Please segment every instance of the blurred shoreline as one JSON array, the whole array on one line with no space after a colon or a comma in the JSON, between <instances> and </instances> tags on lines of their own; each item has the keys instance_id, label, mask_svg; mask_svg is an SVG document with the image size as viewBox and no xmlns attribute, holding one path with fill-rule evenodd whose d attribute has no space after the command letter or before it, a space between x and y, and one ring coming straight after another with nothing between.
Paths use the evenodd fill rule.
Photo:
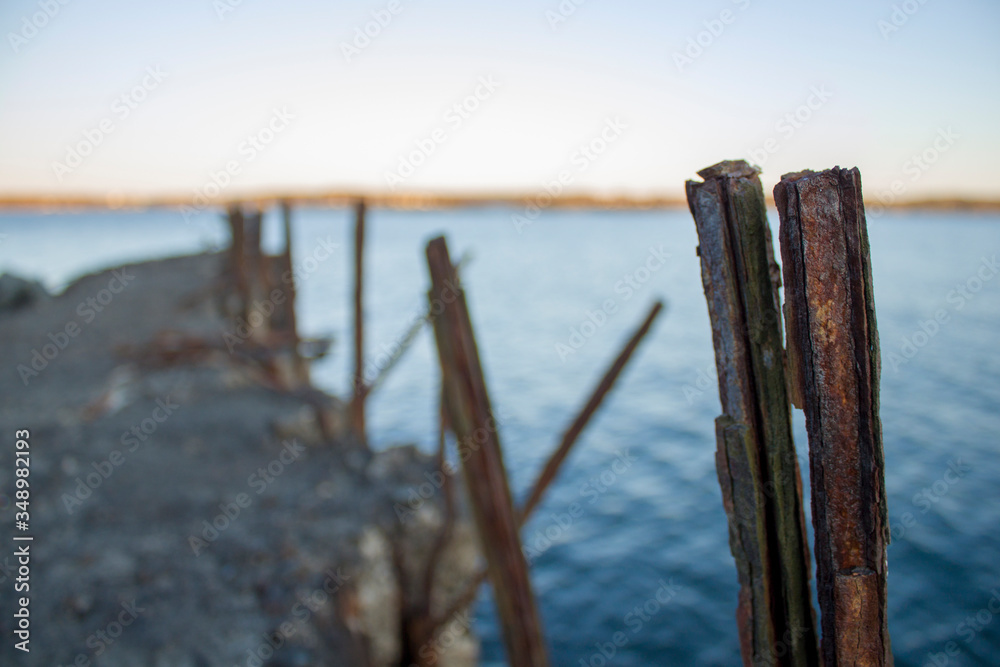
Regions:
<instances>
[{"instance_id":1,"label":"blurred shoreline","mask_svg":"<svg viewBox=\"0 0 1000 667\"><path fill-rule=\"evenodd\" d=\"M196 212L242 204L267 208L283 202L293 205L320 207L344 207L362 199L371 207L401 210L426 210L499 206L524 207L536 206L541 209L641 210L688 208L684 195L644 196L578 193L552 194L543 187L535 191L487 193L465 192L457 193L342 191L234 193L226 196L153 195L147 196L115 194L101 196L88 194L47 195L43 194L7 195L0 194L0 213L28 211L65 213L80 210L141 210L163 208L192 209ZM994 212L1000 211L1000 199L983 199L956 197L935 197L884 203L874 198L866 200L866 207L888 210L916 210ZM769 194L765 201L770 208L774 206L773 199Z\"/></svg>"}]
</instances>

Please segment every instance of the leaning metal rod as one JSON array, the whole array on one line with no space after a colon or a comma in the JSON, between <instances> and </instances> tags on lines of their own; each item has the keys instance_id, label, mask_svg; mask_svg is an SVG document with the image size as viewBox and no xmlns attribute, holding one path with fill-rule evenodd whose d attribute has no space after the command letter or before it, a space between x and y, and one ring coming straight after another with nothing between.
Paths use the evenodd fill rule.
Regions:
<instances>
[{"instance_id":1,"label":"leaning metal rod","mask_svg":"<svg viewBox=\"0 0 1000 667\"><path fill-rule=\"evenodd\" d=\"M646 335L663 307L662 302L657 301L652 307L644 322L636 331L611 365L591 394L586 404L564 433L560 444L550 457L536 481L527 500L519 513L518 527L522 528L540 502L551 481L555 478L563 462L593 415L619 376L640 342ZM439 628L451 618L469 606L477 597L479 586L487 579L487 572L483 568L444 613L434 619L432 627Z\"/></svg>"}]
</instances>

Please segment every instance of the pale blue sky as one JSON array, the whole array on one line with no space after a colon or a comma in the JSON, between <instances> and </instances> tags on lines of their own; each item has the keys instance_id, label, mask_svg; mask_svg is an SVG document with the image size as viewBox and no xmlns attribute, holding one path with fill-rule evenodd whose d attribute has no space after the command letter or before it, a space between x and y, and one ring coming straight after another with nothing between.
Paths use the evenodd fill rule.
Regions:
<instances>
[{"instance_id":1,"label":"pale blue sky","mask_svg":"<svg viewBox=\"0 0 1000 667\"><path fill-rule=\"evenodd\" d=\"M225 190L343 188L420 190L537 190L565 170L568 190L641 195L680 194L684 180L719 159L741 157L763 162L766 189L786 171L839 165L860 167L870 200L896 183L902 199L953 194L1000 198L1000 127L1000 5L993 0L786 2L717 0L701 3L586 0L553 28L546 12L559 12L560 1L486 3L422 0L343 2L244 0L219 16L227 0L183 0L151 4L111 0L5 0L0 8L0 193L192 194L232 161L238 169ZM348 60L340 47L390 5L398 11L371 42ZM451 107L476 91L482 76L498 83L465 118L447 115ZM576 152L616 118L622 130L606 134L606 150L590 159ZM419 143L433 149L411 175L392 180ZM89 136L101 141L74 167L68 153ZM269 126L282 128L259 150L243 142ZM144 82L148 89L127 113L118 98ZM675 56L700 37L706 47L679 68ZM890 33L895 5L913 11ZM935 162L921 166L907 160L926 151ZM147 68L166 74L160 83L147 76ZM51 18L38 14L44 6L59 7ZM803 122L781 122L798 109Z\"/></svg>"}]
</instances>

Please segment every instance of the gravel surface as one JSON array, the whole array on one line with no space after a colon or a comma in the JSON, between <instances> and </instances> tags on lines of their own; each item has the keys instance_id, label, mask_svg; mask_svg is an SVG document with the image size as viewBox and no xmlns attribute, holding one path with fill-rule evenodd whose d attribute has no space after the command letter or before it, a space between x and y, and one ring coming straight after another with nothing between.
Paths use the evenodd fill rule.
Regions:
<instances>
[{"instance_id":1,"label":"gravel surface","mask_svg":"<svg viewBox=\"0 0 1000 667\"><path fill-rule=\"evenodd\" d=\"M345 438L325 443L316 430L313 409L303 397L269 387L259 370L222 349L188 362L150 366L133 352L169 329L221 343L227 323L219 314L221 255L199 255L133 265L84 276L56 297L0 311L0 491L0 538L0 665L390 665L398 652L400 604L407 594L391 557L394 548L405 555L403 567L420 573L442 516L439 494L427 500L410 521L402 524L393 508L433 472L433 460L408 446L373 455ZM462 517L435 582L435 609L468 580L477 562L470 527ZM30 518L27 532L15 529L15 430L30 431ZM15 549L26 544L30 553L30 654L15 649L18 564ZM474 664L477 643L466 634L441 664ZM33 536L32 542L14 542L13 534ZM327 398L335 414L340 404Z\"/></svg>"}]
</instances>

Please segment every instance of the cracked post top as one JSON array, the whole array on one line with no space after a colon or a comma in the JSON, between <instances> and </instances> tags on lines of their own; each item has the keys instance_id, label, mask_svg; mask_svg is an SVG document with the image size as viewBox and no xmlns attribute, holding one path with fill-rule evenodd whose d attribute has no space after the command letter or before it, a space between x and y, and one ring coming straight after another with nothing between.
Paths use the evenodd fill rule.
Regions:
<instances>
[{"instance_id":1,"label":"cracked post top","mask_svg":"<svg viewBox=\"0 0 1000 667\"><path fill-rule=\"evenodd\" d=\"M705 168L696 173L706 181L712 178L723 177L749 177L757 175L762 171L759 167L750 164L744 160L725 160Z\"/></svg>"},{"instance_id":2,"label":"cracked post top","mask_svg":"<svg viewBox=\"0 0 1000 667\"><path fill-rule=\"evenodd\" d=\"M859 173L857 167L847 168L836 166L832 168L825 170L819 172L807 169L802 171L786 173L782 175L780 180L783 182L795 182L801 180L810 178L814 176L829 173L835 174L857 172Z\"/></svg>"}]
</instances>

